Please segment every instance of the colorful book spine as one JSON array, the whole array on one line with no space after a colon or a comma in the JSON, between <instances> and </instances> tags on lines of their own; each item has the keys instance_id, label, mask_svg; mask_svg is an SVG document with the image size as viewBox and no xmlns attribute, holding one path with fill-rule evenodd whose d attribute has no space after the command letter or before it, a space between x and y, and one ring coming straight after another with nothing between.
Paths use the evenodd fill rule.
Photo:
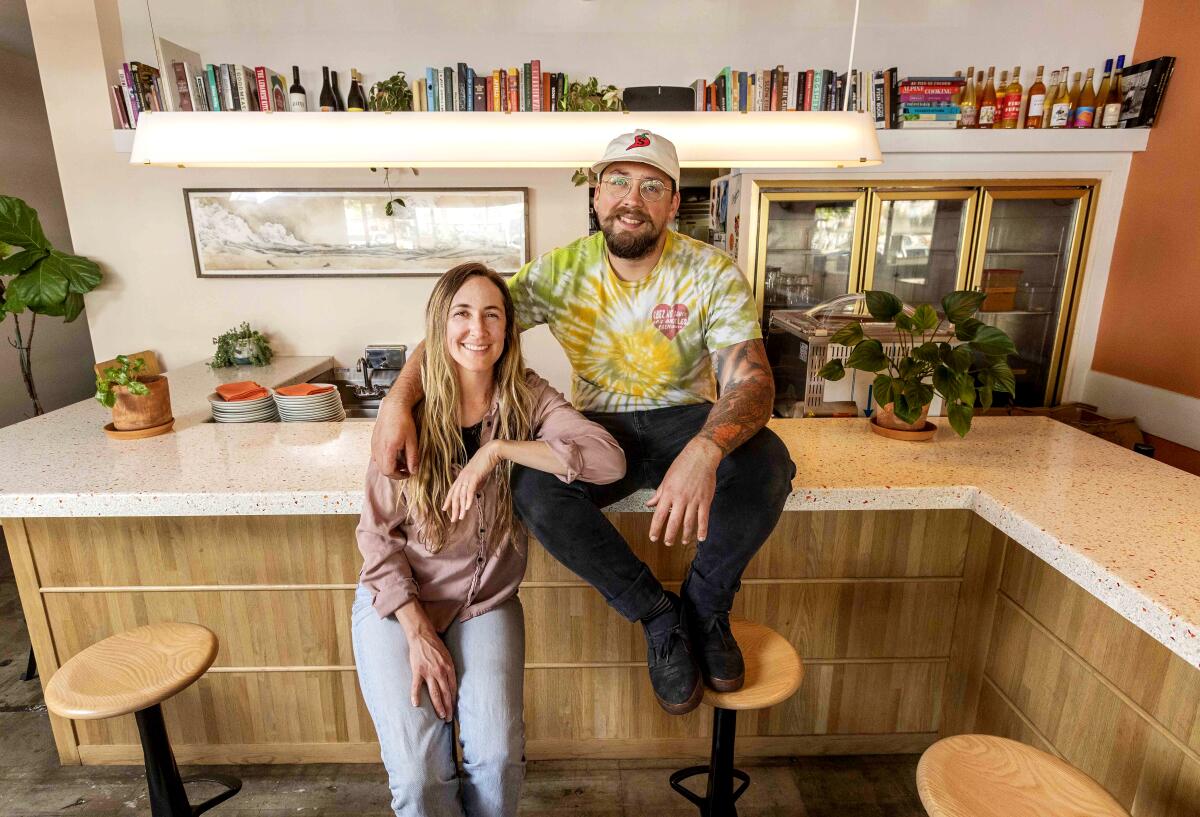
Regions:
<instances>
[{"instance_id":1,"label":"colorful book spine","mask_svg":"<svg viewBox=\"0 0 1200 817\"><path fill-rule=\"evenodd\" d=\"M533 96L532 67L532 63L528 62L523 64L521 74L521 95L522 111L528 112L533 110L532 104Z\"/></svg>"},{"instance_id":2,"label":"colorful book spine","mask_svg":"<svg viewBox=\"0 0 1200 817\"><path fill-rule=\"evenodd\" d=\"M959 115L957 112L953 113L920 113L905 111L901 115L902 120L907 122L916 121L956 121Z\"/></svg>"},{"instance_id":3,"label":"colorful book spine","mask_svg":"<svg viewBox=\"0 0 1200 817\"><path fill-rule=\"evenodd\" d=\"M130 121L127 107L125 93L121 84L111 86L111 96L120 129L131 129L132 125Z\"/></svg>"},{"instance_id":4,"label":"colorful book spine","mask_svg":"<svg viewBox=\"0 0 1200 817\"><path fill-rule=\"evenodd\" d=\"M532 110L536 112L544 111L542 90L543 86L543 77L540 60L534 58L530 63L532 91Z\"/></svg>"},{"instance_id":5,"label":"colorful book spine","mask_svg":"<svg viewBox=\"0 0 1200 817\"><path fill-rule=\"evenodd\" d=\"M492 91L491 95L492 103L492 110L499 112L504 110L503 81L503 74L499 69L492 71Z\"/></svg>"},{"instance_id":6,"label":"colorful book spine","mask_svg":"<svg viewBox=\"0 0 1200 817\"><path fill-rule=\"evenodd\" d=\"M514 112L520 112L519 71L517 67L509 67L507 76L508 110Z\"/></svg>"},{"instance_id":7,"label":"colorful book spine","mask_svg":"<svg viewBox=\"0 0 1200 817\"><path fill-rule=\"evenodd\" d=\"M435 69L427 66L425 79L426 85L426 109L430 111L437 111L436 92L436 82Z\"/></svg>"},{"instance_id":8,"label":"colorful book spine","mask_svg":"<svg viewBox=\"0 0 1200 817\"><path fill-rule=\"evenodd\" d=\"M184 111L191 111L195 110L192 100L192 96L189 78L189 69L183 62L172 62L172 68L175 84L175 93L173 99L177 100L177 110Z\"/></svg>"},{"instance_id":9,"label":"colorful book spine","mask_svg":"<svg viewBox=\"0 0 1200 817\"><path fill-rule=\"evenodd\" d=\"M550 80L551 76L550 72L542 72L541 77L541 90L542 110L551 112L555 110L551 100L551 84Z\"/></svg>"},{"instance_id":10,"label":"colorful book spine","mask_svg":"<svg viewBox=\"0 0 1200 817\"><path fill-rule=\"evenodd\" d=\"M738 92L737 97L737 111L747 111L748 89L748 73L739 71L737 74Z\"/></svg>"},{"instance_id":11,"label":"colorful book spine","mask_svg":"<svg viewBox=\"0 0 1200 817\"><path fill-rule=\"evenodd\" d=\"M817 111L823 110L824 90L824 71L820 70L816 70L813 74L812 92L811 97L810 110Z\"/></svg>"},{"instance_id":12,"label":"colorful book spine","mask_svg":"<svg viewBox=\"0 0 1200 817\"><path fill-rule=\"evenodd\" d=\"M262 66L256 66L254 72L255 84L258 98L259 110L264 111L268 111L272 110L270 87L266 69Z\"/></svg>"},{"instance_id":13,"label":"colorful book spine","mask_svg":"<svg viewBox=\"0 0 1200 817\"><path fill-rule=\"evenodd\" d=\"M125 96L128 104L132 127L136 128L141 109L136 94L136 86L133 80L131 68L129 63L123 63L121 71L118 76Z\"/></svg>"},{"instance_id":14,"label":"colorful book spine","mask_svg":"<svg viewBox=\"0 0 1200 817\"><path fill-rule=\"evenodd\" d=\"M487 103L488 98L487 93L487 85L486 78L476 75L473 69L469 69L471 80L472 98L471 111L484 112L488 110Z\"/></svg>"},{"instance_id":15,"label":"colorful book spine","mask_svg":"<svg viewBox=\"0 0 1200 817\"><path fill-rule=\"evenodd\" d=\"M471 97L468 68L464 62L457 63L456 78L457 101L456 110L461 111L470 111Z\"/></svg>"},{"instance_id":16,"label":"colorful book spine","mask_svg":"<svg viewBox=\"0 0 1200 817\"><path fill-rule=\"evenodd\" d=\"M941 114L959 114L961 111L958 105L943 104L904 103L903 108L906 113Z\"/></svg>"},{"instance_id":17,"label":"colorful book spine","mask_svg":"<svg viewBox=\"0 0 1200 817\"><path fill-rule=\"evenodd\" d=\"M206 64L205 75L207 83L211 110L216 111L220 111L224 110L223 101L219 89L219 80L217 67L213 64Z\"/></svg>"}]
</instances>

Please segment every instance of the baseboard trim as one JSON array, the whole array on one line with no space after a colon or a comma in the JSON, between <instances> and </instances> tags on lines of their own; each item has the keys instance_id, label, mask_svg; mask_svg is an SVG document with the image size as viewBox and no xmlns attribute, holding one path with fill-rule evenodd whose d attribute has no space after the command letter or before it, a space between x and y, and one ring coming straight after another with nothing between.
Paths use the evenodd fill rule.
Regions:
<instances>
[{"instance_id":1,"label":"baseboard trim","mask_svg":"<svg viewBox=\"0 0 1200 817\"><path fill-rule=\"evenodd\" d=\"M1190 448L1200 450L1200 399L1093 370L1088 373L1081 400L1097 406L1102 413L1110 417L1135 416L1142 430Z\"/></svg>"}]
</instances>

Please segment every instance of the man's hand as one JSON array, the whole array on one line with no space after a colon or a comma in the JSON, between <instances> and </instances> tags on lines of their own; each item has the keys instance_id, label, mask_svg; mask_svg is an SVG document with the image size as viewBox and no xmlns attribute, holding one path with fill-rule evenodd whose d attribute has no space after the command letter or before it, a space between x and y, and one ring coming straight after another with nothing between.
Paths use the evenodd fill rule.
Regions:
<instances>
[{"instance_id":1,"label":"man's hand","mask_svg":"<svg viewBox=\"0 0 1200 817\"><path fill-rule=\"evenodd\" d=\"M411 410L399 401L384 399L381 403L371 439L371 452L377 468L384 476L394 479L403 479L415 472L418 462L418 444L416 427Z\"/></svg>"},{"instance_id":2,"label":"man's hand","mask_svg":"<svg viewBox=\"0 0 1200 817\"><path fill-rule=\"evenodd\" d=\"M655 509L650 528L650 541L657 541L665 528L664 543L672 547L681 532L683 544L707 539L710 507L715 494L716 472L723 455L719 447L710 440L698 437L688 444L675 459L647 506Z\"/></svg>"}]
</instances>

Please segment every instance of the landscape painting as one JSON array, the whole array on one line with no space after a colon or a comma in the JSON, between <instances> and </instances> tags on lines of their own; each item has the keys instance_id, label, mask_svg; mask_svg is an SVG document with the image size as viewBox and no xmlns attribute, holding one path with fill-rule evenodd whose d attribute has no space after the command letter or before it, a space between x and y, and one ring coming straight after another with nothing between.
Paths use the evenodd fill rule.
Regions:
<instances>
[{"instance_id":1,"label":"landscape painting","mask_svg":"<svg viewBox=\"0 0 1200 817\"><path fill-rule=\"evenodd\" d=\"M527 191L522 188L388 190L375 188L358 190L304 189L184 189L197 275L207 277L436 276L465 261L479 261L504 274L513 274L528 260Z\"/></svg>"}]
</instances>

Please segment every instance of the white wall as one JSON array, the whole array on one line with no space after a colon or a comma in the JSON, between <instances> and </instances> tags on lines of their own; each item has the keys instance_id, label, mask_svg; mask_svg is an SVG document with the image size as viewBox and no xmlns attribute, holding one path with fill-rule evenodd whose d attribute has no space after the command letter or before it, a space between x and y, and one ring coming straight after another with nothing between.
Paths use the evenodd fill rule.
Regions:
<instances>
[{"instance_id":1,"label":"white wall","mask_svg":"<svg viewBox=\"0 0 1200 817\"><path fill-rule=\"evenodd\" d=\"M31 12L72 230L78 250L101 260L111 272L107 284L87 298L96 354L106 356L134 348L155 347L171 367L206 357L212 335L244 319L261 325L276 338L277 351L307 354L332 353L346 365L366 343L416 340L430 280L201 280L195 279L181 191L185 187L374 186L379 181L366 170L169 170L132 167L110 147L105 57L120 51L103 19L116 0L39 0ZM791 69L844 65L852 2L630 2L626 0L538 0L516 3L493 0L401 3L370 0L350 5L305 0L260 2L151 0L154 32L199 52L206 61L265 64L282 71L300 63L310 95L317 90L320 65L361 69L370 81L399 68L416 77L427 66L468 61L477 69L541 58L544 69L594 75L614 84L681 84L712 75L727 64L748 70L781 62ZM897 64L906 73L946 72L970 64L1033 65L1100 65L1105 55L1132 49L1142 4L1112 0L1045 3L984 1L887 3L871 0L863 4L855 65L868 68ZM531 247L535 256L586 231L586 198L563 171L426 171L421 172L419 185L522 185L530 188ZM561 387L566 364L545 332L525 345L530 359ZM127 53L150 60L149 23L136 5L122 22Z\"/></svg>"},{"instance_id":2,"label":"white wall","mask_svg":"<svg viewBox=\"0 0 1200 817\"><path fill-rule=\"evenodd\" d=\"M27 36L28 24L23 15L5 15L5 39L21 51L0 47L0 111L4 111L0 137L0 194L21 198L36 210L50 244L70 253L72 246L37 69L31 46L23 47L19 29L23 27ZM91 345L86 312L69 325L58 318L41 316L33 329L32 360L34 379L43 408L47 412L85 398L94 392ZM22 379L17 352L6 340L14 337L14 317L8 316L0 324L0 427L34 416L34 410ZM21 316L22 333L28 338L31 314L27 312Z\"/></svg>"}]
</instances>

